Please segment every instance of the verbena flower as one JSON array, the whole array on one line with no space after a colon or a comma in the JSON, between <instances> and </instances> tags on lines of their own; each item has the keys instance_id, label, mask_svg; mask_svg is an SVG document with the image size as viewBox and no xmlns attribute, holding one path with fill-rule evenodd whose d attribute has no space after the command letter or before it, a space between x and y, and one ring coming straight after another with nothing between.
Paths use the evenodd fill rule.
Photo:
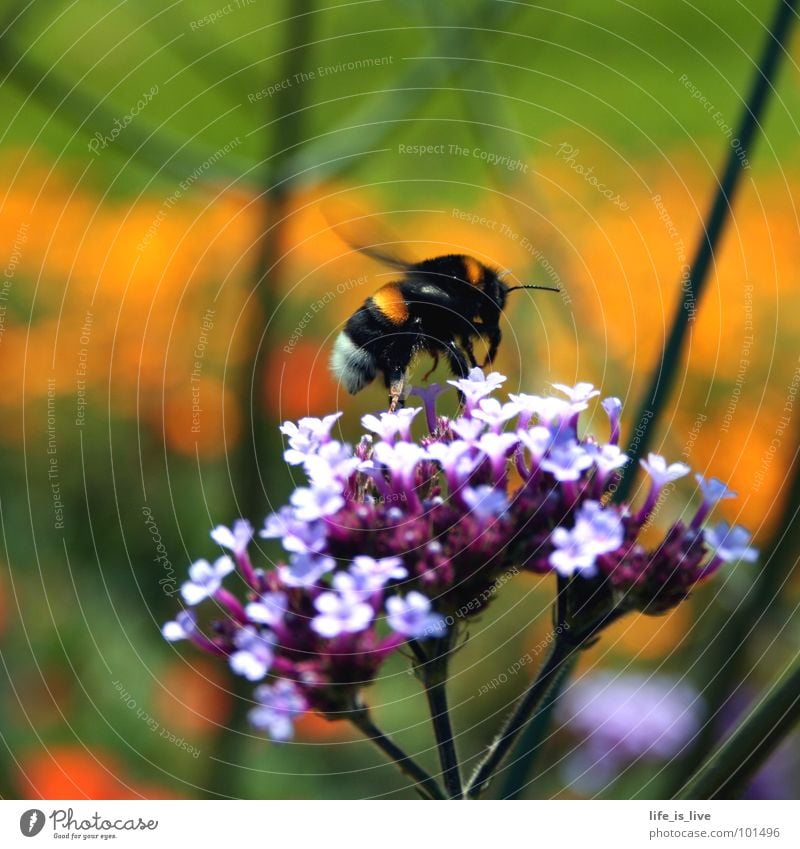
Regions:
<instances>
[{"instance_id":1,"label":"verbena flower","mask_svg":"<svg viewBox=\"0 0 800 849\"><path fill-rule=\"evenodd\" d=\"M555 387L563 397L514 394L508 401L494 397L506 377L474 369L467 378L450 381L464 403L461 414L451 419L439 415L435 404L442 387L414 390L424 407L366 416L361 422L370 432L354 447L330 436L339 414L282 425L287 440L286 461L303 468L307 479L291 493L289 504L266 518L260 537L280 541L285 555L272 570L254 569L248 552L253 530L242 519L230 529L218 526L211 535L236 557L194 563L182 593L188 606L212 597L222 616L202 626L185 612L163 627L166 640L188 639L204 649L227 657L233 670L251 680L265 680L252 720L275 739L289 739L293 717L308 709L334 717L351 710L386 658L409 640L433 640L486 610L505 572L557 573L576 592L602 606L655 613L672 607L725 562L755 557L745 530L721 524L705 529L703 523L716 502L731 495L720 482L701 480L702 503L689 523L675 522L654 545L639 540L668 484L688 473L688 467L651 453L643 465L653 480L650 492L639 510L613 503L610 497L629 458L618 447L621 403L612 397L602 402L610 423L608 442L579 434L578 416L599 393L589 384ZM221 586L236 567L235 586L246 587L245 598ZM423 429L418 411L424 408L427 432L414 439L411 428Z\"/></svg>"},{"instance_id":2,"label":"verbena flower","mask_svg":"<svg viewBox=\"0 0 800 849\"><path fill-rule=\"evenodd\" d=\"M583 677L571 685L562 696L558 710L559 719L579 744L565 759L564 767L568 780L577 788L587 792L598 791L615 778L623 769L636 762L663 762L678 754L699 729L702 721L702 702L699 695L690 684L664 675L650 675L632 672L598 672Z\"/></svg>"}]
</instances>

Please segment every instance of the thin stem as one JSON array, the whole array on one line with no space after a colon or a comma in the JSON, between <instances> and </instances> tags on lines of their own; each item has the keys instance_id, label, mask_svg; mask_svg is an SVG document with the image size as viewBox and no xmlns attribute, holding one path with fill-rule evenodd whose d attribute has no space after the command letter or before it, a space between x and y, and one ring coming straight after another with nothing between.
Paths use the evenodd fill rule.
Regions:
<instances>
[{"instance_id":1,"label":"thin stem","mask_svg":"<svg viewBox=\"0 0 800 849\"><path fill-rule=\"evenodd\" d=\"M553 648L534 681L520 699L475 771L467 786L466 793L467 798L475 798L481 794L525 727L532 716L541 706L559 680L573 654L587 646L602 630L626 613L625 608L617 607L609 610L582 630L570 629L566 620L558 621L553 640ZM560 615L566 615L567 606L560 591L557 606Z\"/></svg>"},{"instance_id":2,"label":"thin stem","mask_svg":"<svg viewBox=\"0 0 800 849\"><path fill-rule=\"evenodd\" d=\"M463 793L459 762L454 740L446 690L449 673L449 656L453 639L449 636L433 641L433 650L428 662L422 665L420 669L433 725L445 789L450 799L463 799Z\"/></svg>"},{"instance_id":3,"label":"thin stem","mask_svg":"<svg viewBox=\"0 0 800 849\"><path fill-rule=\"evenodd\" d=\"M468 784L466 792L467 798L475 798L481 794L502 762L531 716L543 701L556 680L556 674L566 660L575 649L574 645L561 637L557 637L550 654L533 683L519 701L498 735L490 745L484 758L478 766Z\"/></svg>"},{"instance_id":4,"label":"thin stem","mask_svg":"<svg viewBox=\"0 0 800 849\"><path fill-rule=\"evenodd\" d=\"M660 415L676 377L689 324L708 282L708 275L718 243L732 208L735 193L744 169L744 161L740 154L744 150L750 153L773 83L779 62L785 52L784 45L795 17L796 0L778 0L777 9L763 48L736 136L741 143L735 147L729 145L728 157L713 201L706 219L707 223L696 250L686 286L682 288L683 296L678 302L668 338L659 363L654 370L637 419L636 442L630 442L628 453L632 460L621 472L622 477L614 498L618 503L628 499L639 459L644 456L650 445L654 425L660 421Z\"/></svg>"},{"instance_id":5,"label":"thin stem","mask_svg":"<svg viewBox=\"0 0 800 849\"><path fill-rule=\"evenodd\" d=\"M706 762L684 786L676 798L691 799L734 798L746 787L748 782L776 748L800 720L800 664L798 664L752 712L731 736Z\"/></svg>"},{"instance_id":6,"label":"thin stem","mask_svg":"<svg viewBox=\"0 0 800 849\"><path fill-rule=\"evenodd\" d=\"M414 782L421 795L427 799L445 799L444 795L436 780L420 766L395 743L380 730L372 720L366 707L362 705L347 716L352 723L392 761L396 764L401 771Z\"/></svg>"},{"instance_id":7,"label":"thin stem","mask_svg":"<svg viewBox=\"0 0 800 849\"><path fill-rule=\"evenodd\" d=\"M520 736L515 751L511 753L509 762L499 795L500 799L515 799L520 797L528 782L528 777L531 773L548 732L556 704L575 667L577 659L576 654L571 654L561 665L555 676L551 686L540 707L534 714Z\"/></svg>"}]
</instances>

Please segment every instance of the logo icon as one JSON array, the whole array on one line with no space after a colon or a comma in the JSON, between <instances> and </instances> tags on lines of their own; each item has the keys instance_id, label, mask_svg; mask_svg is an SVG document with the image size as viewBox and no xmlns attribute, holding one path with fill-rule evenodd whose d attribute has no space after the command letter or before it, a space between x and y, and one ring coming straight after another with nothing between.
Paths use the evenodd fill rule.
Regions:
<instances>
[{"instance_id":1,"label":"logo icon","mask_svg":"<svg viewBox=\"0 0 800 849\"><path fill-rule=\"evenodd\" d=\"M31 809L24 812L20 818L20 829L23 835L29 837L33 837L39 834L43 828L45 823L45 816L42 810L36 809Z\"/></svg>"}]
</instances>

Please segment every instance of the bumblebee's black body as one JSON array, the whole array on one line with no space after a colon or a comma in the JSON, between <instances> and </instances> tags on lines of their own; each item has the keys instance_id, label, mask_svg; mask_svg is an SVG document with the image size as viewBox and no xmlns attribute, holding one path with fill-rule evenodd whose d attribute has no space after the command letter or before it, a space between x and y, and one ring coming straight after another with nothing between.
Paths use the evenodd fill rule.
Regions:
<instances>
[{"instance_id":1,"label":"bumblebee's black body","mask_svg":"<svg viewBox=\"0 0 800 849\"><path fill-rule=\"evenodd\" d=\"M475 338L484 337L490 345L484 367L493 361L502 337L499 322L509 289L496 272L471 257L463 255L448 255L405 266L392 262L404 272L401 279L383 286L350 317L335 344L331 361L332 369L349 393L356 394L380 373L391 392L392 406L396 406L408 368L416 354L427 351L437 360L443 354L455 376L465 376L471 367L477 366L472 343Z\"/></svg>"}]
</instances>

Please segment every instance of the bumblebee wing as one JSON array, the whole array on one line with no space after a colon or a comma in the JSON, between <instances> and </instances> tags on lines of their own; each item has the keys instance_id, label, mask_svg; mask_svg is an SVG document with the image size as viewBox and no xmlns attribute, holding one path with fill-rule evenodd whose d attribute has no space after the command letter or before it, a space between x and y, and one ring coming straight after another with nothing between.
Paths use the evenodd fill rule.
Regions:
<instances>
[{"instance_id":1,"label":"bumblebee wing","mask_svg":"<svg viewBox=\"0 0 800 849\"><path fill-rule=\"evenodd\" d=\"M320 204L320 209L330 228L344 242L353 249L384 265L405 272L415 264L415 260L404 254L403 249L404 240L399 239L388 227L378 221L377 214L368 212L351 203L338 200L328 200Z\"/></svg>"}]
</instances>

